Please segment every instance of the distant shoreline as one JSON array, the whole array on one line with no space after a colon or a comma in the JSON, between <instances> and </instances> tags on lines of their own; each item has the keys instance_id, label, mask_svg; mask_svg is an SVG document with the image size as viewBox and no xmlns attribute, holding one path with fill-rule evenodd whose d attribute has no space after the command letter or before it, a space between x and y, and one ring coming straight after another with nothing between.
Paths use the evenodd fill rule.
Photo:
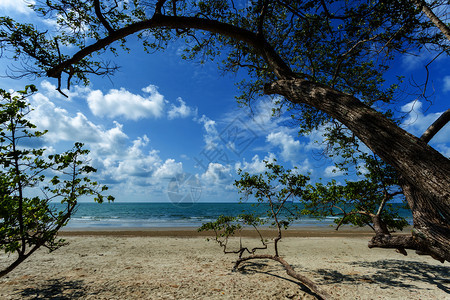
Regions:
<instances>
[{"instance_id":1,"label":"distant shoreline","mask_svg":"<svg viewBox=\"0 0 450 300\"><path fill-rule=\"evenodd\" d=\"M196 227L140 227L134 228L108 227L98 228L94 227L88 228L65 228L58 233L61 237L70 236L117 236L146 237L210 237L215 234L212 232L198 232ZM316 227L292 227L287 230L283 230L283 237L371 237L375 233L369 228L344 228L337 231L332 227L318 226ZM267 227L259 230L264 237L270 237L276 234L276 230ZM244 229L240 235L244 237L258 237L257 231L250 229ZM409 234L411 228L407 228L398 234Z\"/></svg>"}]
</instances>

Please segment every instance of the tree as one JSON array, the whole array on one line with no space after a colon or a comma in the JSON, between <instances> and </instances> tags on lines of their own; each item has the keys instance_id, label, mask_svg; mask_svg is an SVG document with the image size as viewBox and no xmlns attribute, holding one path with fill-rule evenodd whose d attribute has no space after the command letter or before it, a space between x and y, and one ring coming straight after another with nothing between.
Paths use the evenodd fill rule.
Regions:
<instances>
[{"instance_id":1,"label":"tree","mask_svg":"<svg viewBox=\"0 0 450 300\"><path fill-rule=\"evenodd\" d=\"M309 177L298 173L296 170L285 170L282 166L265 161L266 171L262 174L251 175L247 172L237 171L242 179L236 180L234 184L243 195L241 198L247 200L249 196L253 196L261 205L267 205L267 214L272 226L276 228L277 234L273 239L273 254L257 254L259 250L268 249L269 242L263 237L257 227L268 222L252 214L242 214L238 216L220 216L216 221L203 224L198 231L214 231L215 235L215 239L223 249L224 253L229 254L231 253L238 254L238 258L234 266L235 271L245 261L261 259L268 259L276 261L283 265L288 275L300 281L318 295L321 299L325 299L329 298L329 294L307 277L296 272L293 268L280 254L278 242L282 239L282 229L287 229L291 221L299 216L298 207L291 205L289 207L286 205L292 201L300 199L305 191L306 184L309 180ZM238 250L230 250L228 244L229 238L239 233L243 225L251 226L258 232L261 244L262 245L250 248L246 246L240 241Z\"/></svg>"},{"instance_id":2,"label":"tree","mask_svg":"<svg viewBox=\"0 0 450 300\"><path fill-rule=\"evenodd\" d=\"M405 201L404 196L399 185L399 178L397 172L390 166L382 162L375 156L363 153L359 156L357 161L362 159L366 162L356 167L358 169L364 169L357 172L359 180L346 181L345 185L339 184L334 180L332 180L326 184L319 182L308 185L302 199L304 206L302 214L311 215L320 218L330 216L335 216L336 230L345 224L350 224L361 227L368 226L374 230L376 236L391 236L391 233L399 230L403 230L408 224L407 220L398 213L400 208L407 209L408 207L400 204ZM348 171L347 167L337 164L337 170L344 171ZM406 255L405 249L399 246L397 250ZM404 237L397 237L398 239L405 238Z\"/></svg>"},{"instance_id":3,"label":"tree","mask_svg":"<svg viewBox=\"0 0 450 300\"><path fill-rule=\"evenodd\" d=\"M250 78L240 83L243 93L238 97L241 102L249 104L263 94L281 96L279 102L295 109L301 132L307 132L324 125L347 129L386 163L394 167L400 176L402 189L413 214L414 228L411 236L407 239L381 234L371 241L371 246L377 247L413 249L422 254L428 254L441 261L450 260L450 161L427 144L427 140L413 136L398 126L391 112L385 108L395 104L398 97L397 85L386 86L383 76L395 58L413 51L429 49L437 55L449 54L448 40L445 33L448 26L443 22L432 21L421 15L421 9L449 8L446 2L438 1L425 5L423 1L326 1L284 1L280 0L226 1L159 0L155 1L89 1L61 0L57 1L38 1L34 8L43 17L56 18L61 34L53 36L28 24L20 24L7 17L1 18L0 45L4 51L12 51L14 60L19 58L29 74L57 78L59 91L63 80L67 80L67 87L73 81L88 82L88 74L108 75L113 73L115 66L101 60L100 53L109 49L117 54L116 43L126 49L126 37L136 34L143 42L143 47L150 52L164 49L170 40L178 38L186 40L186 58L218 57L222 70L230 72L246 69ZM79 51L62 54L63 46L77 46ZM447 113L441 122L447 123L450 117ZM425 89L420 95L426 96Z\"/></svg>"},{"instance_id":4,"label":"tree","mask_svg":"<svg viewBox=\"0 0 450 300\"><path fill-rule=\"evenodd\" d=\"M288 228L292 222L305 214L320 218L328 216L339 216L335 221L338 229L344 224L352 224L356 226L370 226L374 231L376 235L391 235L392 230L401 230L408 225L407 221L398 214L398 206L393 206L391 202L398 193L397 176L392 168L383 164L373 157L365 156L368 161L363 180L349 182L345 185L338 185L334 180L325 185L319 183L311 184L309 176L300 174L297 169L287 170L274 162L265 161L266 172L259 174L250 174L239 169L240 180L236 180L234 184L242 195L241 200L247 201L251 197L257 200L257 205L264 205L267 209L265 217L249 213L233 216L220 216L217 220L203 224L198 231L214 231L216 242L222 247L225 254L239 254L233 269L237 269L243 262L258 259L270 259L281 263L288 274L304 284L322 298L329 298L329 294L311 280L297 272L280 254L278 243L282 238L282 230ZM244 226L250 226L258 233L261 245L254 247L245 246L240 239L238 250L230 250L228 240L232 237L239 234ZM268 249L269 243L257 228L268 223L276 229L277 234L273 239L273 254L257 254L258 251ZM400 252L406 252L401 247Z\"/></svg>"},{"instance_id":5,"label":"tree","mask_svg":"<svg viewBox=\"0 0 450 300\"><path fill-rule=\"evenodd\" d=\"M95 202L102 203L105 197L100 193L106 191L108 187L100 185L85 175L97 171L82 160L90 152L82 148L83 144L75 143L73 149L61 154L49 155L46 159L44 155L45 149L30 148L25 145L35 141L46 133L35 130L36 126L25 118L30 110L26 98L36 91L35 86L27 86L26 90L15 93L10 93L0 89L0 195L0 248L9 254L17 253L17 257L5 268L0 269L0 277L4 276L13 270L37 250L42 247L53 251L64 245L65 241L57 237L58 231L65 226L77 208L77 200L84 196L94 196ZM51 202L59 200L65 209L57 210ZM29 196L37 193L39 186L43 196ZM115 199L111 196L107 196L108 202Z\"/></svg>"}]
</instances>

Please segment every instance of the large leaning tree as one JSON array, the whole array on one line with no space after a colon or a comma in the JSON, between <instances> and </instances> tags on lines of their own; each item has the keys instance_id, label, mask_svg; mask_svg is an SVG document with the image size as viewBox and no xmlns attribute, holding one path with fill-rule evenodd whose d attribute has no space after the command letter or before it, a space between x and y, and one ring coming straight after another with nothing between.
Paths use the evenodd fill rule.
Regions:
<instances>
[{"instance_id":1,"label":"large leaning tree","mask_svg":"<svg viewBox=\"0 0 450 300\"><path fill-rule=\"evenodd\" d=\"M403 55L430 53L443 56L449 55L450 29L438 13L448 11L447 1L396 0L360 1L308 0L303 1L265 0L205 0L134 0L130 1L108 0L38 0L33 7L41 17L56 20L59 33L55 35L32 24L21 24L5 16L0 19L0 45L3 55L19 60L24 72L16 76L29 75L46 76L57 79L59 90L75 82L87 83L90 75L110 75L117 68L108 61L103 61L101 53L108 51L116 53L119 46L127 49L127 37L136 36L149 53L164 49L172 40L185 45L185 58L202 60L213 57L219 61L219 67L225 72L248 71L247 80L239 83L242 93L238 97L243 103L250 104L263 94L277 96L280 105L286 105L293 110L301 132L307 132L328 125L340 142L356 146L360 140L385 162L394 167L400 176L402 190L413 214L414 227L411 236L404 237L394 236L380 232L370 242L371 247L412 249L442 261L450 261L450 161L427 143L450 118L448 111L420 138L410 134L400 127L391 110L404 97L394 85L388 85L384 76L394 61Z\"/></svg>"}]
</instances>

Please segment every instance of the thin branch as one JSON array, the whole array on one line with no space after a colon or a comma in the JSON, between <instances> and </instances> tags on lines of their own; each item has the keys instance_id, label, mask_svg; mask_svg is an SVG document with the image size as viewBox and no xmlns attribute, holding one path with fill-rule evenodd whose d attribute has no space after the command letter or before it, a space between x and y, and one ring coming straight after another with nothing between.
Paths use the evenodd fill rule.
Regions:
<instances>
[{"instance_id":1,"label":"thin branch","mask_svg":"<svg viewBox=\"0 0 450 300\"><path fill-rule=\"evenodd\" d=\"M420 138L423 141L427 143L447 124L450 120L450 109L447 109L437 120L433 122L423 134Z\"/></svg>"},{"instance_id":2,"label":"thin branch","mask_svg":"<svg viewBox=\"0 0 450 300\"><path fill-rule=\"evenodd\" d=\"M167 0L158 0L155 6L155 15L162 15L162 8L166 1Z\"/></svg>"},{"instance_id":3,"label":"thin branch","mask_svg":"<svg viewBox=\"0 0 450 300\"><path fill-rule=\"evenodd\" d=\"M349 54L350 54L360 45L364 43L369 42L375 39L380 36L380 33L369 38L362 40L360 40L353 45L347 52L340 55L338 64L336 67L332 80L333 84L332 86L334 86L335 81L340 71L342 63L346 58Z\"/></svg>"},{"instance_id":4,"label":"thin branch","mask_svg":"<svg viewBox=\"0 0 450 300\"><path fill-rule=\"evenodd\" d=\"M264 35L263 30L264 20L267 13L268 7L268 2L267 0L263 0L263 1L259 18L258 19L258 27L257 32L256 34L261 37L265 36Z\"/></svg>"},{"instance_id":5,"label":"thin branch","mask_svg":"<svg viewBox=\"0 0 450 300\"><path fill-rule=\"evenodd\" d=\"M100 2L100 0L94 0L94 7L96 15L102 24L107 30L110 33L108 34L112 34L114 33L114 29L113 29L104 17L101 11Z\"/></svg>"}]
</instances>

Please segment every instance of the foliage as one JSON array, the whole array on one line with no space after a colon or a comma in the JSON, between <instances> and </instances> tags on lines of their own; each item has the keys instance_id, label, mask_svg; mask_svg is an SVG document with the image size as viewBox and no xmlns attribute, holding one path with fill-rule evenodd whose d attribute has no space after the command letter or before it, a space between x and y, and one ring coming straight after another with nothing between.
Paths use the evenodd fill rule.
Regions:
<instances>
[{"instance_id":1,"label":"foliage","mask_svg":"<svg viewBox=\"0 0 450 300\"><path fill-rule=\"evenodd\" d=\"M198 231L204 231L211 230L215 232L216 239L226 252L226 246L228 238L240 232L243 226L252 226L258 233L265 250L267 246L257 227L268 223L277 229L278 236L275 240L275 245L276 255L278 255L277 248L277 243L281 236L281 228L286 229L293 220L299 216L300 212L296 205L285 205L292 202L296 199L301 198L305 187L309 177L299 174L295 170L287 170L274 162L265 161L266 171L262 174L258 174L252 175L239 169L238 173L242 177L234 183L242 195L241 200L246 200L250 197L254 197L260 205L267 204L267 219L253 214L243 214L236 216L220 216L216 221L203 224ZM248 253L254 253L257 248L251 250L245 249ZM244 251L241 245L240 251Z\"/></svg>"},{"instance_id":2,"label":"foliage","mask_svg":"<svg viewBox=\"0 0 450 300\"><path fill-rule=\"evenodd\" d=\"M143 47L148 53L166 48L170 41L182 41L185 46L184 58L201 61L218 60L220 71L234 73L243 70L249 75L238 84L241 92L237 99L244 105L250 105L263 94L276 94L282 96L276 98L277 109L288 107L301 134L325 130L330 154L341 157L340 167L367 160L358 153L361 140L381 159L395 167L402 179L410 206L422 211L414 215L416 233L408 247L448 257L448 235L443 233L441 238L432 237L449 230L431 230L449 222L450 214L448 203L448 174L450 162L438 152L400 128L394 112L400 101L408 100L427 99L428 67L425 82L412 85L413 92L404 93L402 74L393 74L399 81L387 84L387 75L396 60L405 55L432 54L431 63L440 55L450 54L445 31L421 14L423 8L448 11L448 1L372 0L342 1L329 0L285 1L253 0L249 1L175 0L125 1L73 0L37 1L33 8L43 18L51 18L57 21L57 34L30 24L23 24L8 17L0 18L0 44L1 54L17 60L23 68L19 76L27 74L57 78L60 92L63 81L88 83L90 74L103 75L113 74L117 68L101 56L106 50L118 55L119 46L128 53L126 38L135 34L142 42ZM361 198L361 187L348 186L349 201ZM354 218L354 214L346 217L347 221ZM335 189L331 182L328 189ZM367 209L373 213L374 206ZM402 224L392 225L398 229ZM364 186L370 183L360 182Z\"/></svg>"},{"instance_id":3,"label":"foliage","mask_svg":"<svg viewBox=\"0 0 450 300\"><path fill-rule=\"evenodd\" d=\"M101 203L106 199L101 193L107 190L106 186L100 185L86 176L97 171L84 162L85 158L89 151L82 148L84 144L76 143L72 149L64 153L45 156L45 149L39 148L30 148L29 144L38 143L45 132L36 131L36 126L26 119L27 115L30 111L26 98L36 91L35 86L27 86L25 90L12 93L0 89L1 102L0 107L0 243L0 248L7 253L17 253L19 258L10 265L0 272L1 277L13 269L39 247L45 247L52 251L57 249L64 244L64 240L57 238L58 230L65 226L77 208L77 201L80 197L93 196L96 202ZM58 210L52 205L52 201L58 201L65 206L63 210ZM106 196L107 201L115 200L112 196ZM39 187L43 196L31 196L39 193Z\"/></svg>"}]
</instances>

